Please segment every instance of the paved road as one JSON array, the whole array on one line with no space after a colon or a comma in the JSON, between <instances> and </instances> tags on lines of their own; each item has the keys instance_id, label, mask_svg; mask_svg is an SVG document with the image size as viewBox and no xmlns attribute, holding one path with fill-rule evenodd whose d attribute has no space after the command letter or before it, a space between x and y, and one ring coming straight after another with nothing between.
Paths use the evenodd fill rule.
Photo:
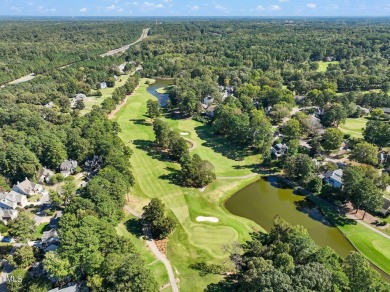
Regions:
<instances>
[{"instance_id":1,"label":"paved road","mask_svg":"<svg viewBox=\"0 0 390 292\"><path fill-rule=\"evenodd\" d=\"M127 51L130 47L131 46L139 42L140 42L146 38L147 38L148 34L150 30L150 28L145 28L142 33L140 38L136 41L130 44L117 49L112 50L100 55L100 57L110 56Z\"/></svg>"},{"instance_id":2,"label":"paved road","mask_svg":"<svg viewBox=\"0 0 390 292\"><path fill-rule=\"evenodd\" d=\"M171 287L173 292L178 292L179 290L176 281L174 273L171 265L169 261L164 254L159 251L153 239L149 230L144 230L145 235L147 239L147 244L156 257L158 259L163 263L166 269L168 274ZM141 219L141 215L137 213L137 212L127 205L126 206L125 204L124 209L133 215Z\"/></svg>"}]
</instances>

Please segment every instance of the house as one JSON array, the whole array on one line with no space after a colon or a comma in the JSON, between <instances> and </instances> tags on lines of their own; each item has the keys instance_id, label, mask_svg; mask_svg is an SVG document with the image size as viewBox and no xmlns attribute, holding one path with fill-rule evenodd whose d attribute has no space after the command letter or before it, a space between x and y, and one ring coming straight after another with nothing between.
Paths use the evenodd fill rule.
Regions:
<instances>
[{"instance_id":1,"label":"house","mask_svg":"<svg viewBox=\"0 0 390 292\"><path fill-rule=\"evenodd\" d=\"M390 108L386 107L383 107L383 110L385 114L389 114L390 116Z\"/></svg>"},{"instance_id":2,"label":"house","mask_svg":"<svg viewBox=\"0 0 390 292\"><path fill-rule=\"evenodd\" d=\"M52 108L54 105L54 101L53 103L52 101L44 105L46 108Z\"/></svg>"},{"instance_id":3,"label":"house","mask_svg":"<svg viewBox=\"0 0 390 292\"><path fill-rule=\"evenodd\" d=\"M325 110L323 108L315 107L314 109L314 113L315 117L319 118L323 116L325 114Z\"/></svg>"},{"instance_id":4,"label":"house","mask_svg":"<svg viewBox=\"0 0 390 292\"><path fill-rule=\"evenodd\" d=\"M225 89L228 93L233 94L235 90L234 86L227 85L226 87L225 85Z\"/></svg>"},{"instance_id":5,"label":"house","mask_svg":"<svg viewBox=\"0 0 390 292\"><path fill-rule=\"evenodd\" d=\"M48 252L57 250L59 246L56 244L51 244L45 248L44 249L45 252Z\"/></svg>"},{"instance_id":6,"label":"house","mask_svg":"<svg viewBox=\"0 0 390 292\"><path fill-rule=\"evenodd\" d=\"M104 89L107 88L107 83L105 82L101 82L100 85L100 89Z\"/></svg>"},{"instance_id":7,"label":"house","mask_svg":"<svg viewBox=\"0 0 390 292\"><path fill-rule=\"evenodd\" d=\"M214 98L210 96L208 96L204 98L202 103L205 105L209 106L214 102Z\"/></svg>"},{"instance_id":8,"label":"house","mask_svg":"<svg viewBox=\"0 0 390 292\"><path fill-rule=\"evenodd\" d=\"M25 179L22 183L17 182L17 184L12 187L12 190L18 193L25 195L30 195L30 196L43 193L45 191L44 190L41 184L36 183L32 182L26 178Z\"/></svg>"},{"instance_id":9,"label":"house","mask_svg":"<svg viewBox=\"0 0 390 292\"><path fill-rule=\"evenodd\" d=\"M277 144L270 148L272 154L277 158L278 158L286 153L287 153L288 149L289 149L287 145L285 144Z\"/></svg>"},{"instance_id":10,"label":"house","mask_svg":"<svg viewBox=\"0 0 390 292\"><path fill-rule=\"evenodd\" d=\"M272 110L272 106L268 106L264 108L265 114L268 115L269 115L271 110Z\"/></svg>"},{"instance_id":11,"label":"house","mask_svg":"<svg viewBox=\"0 0 390 292\"><path fill-rule=\"evenodd\" d=\"M17 218L18 214L18 212L17 210L9 209L1 209L0 207L0 217L1 219L5 224L9 222L9 221L14 219Z\"/></svg>"},{"instance_id":12,"label":"house","mask_svg":"<svg viewBox=\"0 0 390 292\"><path fill-rule=\"evenodd\" d=\"M29 203L27 199L26 195L24 195L14 191L12 191L8 192L0 193L0 208L5 209L15 209L18 207L25 207Z\"/></svg>"},{"instance_id":13,"label":"house","mask_svg":"<svg viewBox=\"0 0 390 292\"><path fill-rule=\"evenodd\" d=\"M208 107L206 111L206 116L211 117L211 118L215 116L215 110L217 109L217 105L212 105Z\"/></svg>"},{"instance_id":14,"label":"house","mask_svg":"<svg viewBox=\"0 0 390 292\"><path fill-rule=\"evenodd\" d=\"M378 162L379 164L383 164L387 161L388 155L385 153L382 152L378 153Z\"/></svg>"},{"instance_id":15,"label":"house","mask_svg":"<svg viewBox=\"0 0 390 292\"><path fill-rule=\"evenodd\" d=\"M44 167L43 168L41 171L41 173L39 180L41 182L48 183L50 182L50 178L54 175L54 172L51 170Z\"/></svg>"},{"instance_id":16,"label":"house","mask_svg":"<svg viewBox=\"0 0 390 292\"><path fill-rule=\"evenodd\" d=\"M319 177L323 178L323 179L325 183L329 183L332 187L337 188L341 188L343 184L342 179L343 174L343 170L342 169L338 169L333 171L329 170L322 176Z\"/></svg>"},{"instance_id":17,"label":"house","mask_svg":"<svg viewBox=\"0 0 390 292\"><path fill-rule=\"evenodd\" d=\"M384 197L383 196L384 201L382 206L380 210L380 212L383 216L387 216L389 214L390 208L390 200L388 198Z\"/></svg>"},{"instance_id":18,"label":"house","mask_svg":"<svg viewBox=\"0 0 390 292\"><path fill-rule=\"evenodd\" d=\"M70 175L71 174L75 173L76 169L78 165L77 161L73 160L66 160L60 164L60 170L61 174L65 176L65 177Z\"/></svg>"},{"instance_id":19,"label":"house","mask_svg":"<svg viewBox=\"0 0 390 292\"><path fill-rule=\"evenodd\" d=\"M304 100L306 97L306 96L295 95L294 98L297 104L301 104Z\"/></svg>"},{"instance_id":20,"label":"house","mask_svg":"<svg viewBox=\"0 0 390 292\"><path fill-rule=\"evenodd\" d=\"M84 291L82 290L77 286L79 285L73 285L63 288L57 288L47 291L50 292L71 292Z\"/></svg>"},{"instance_id":21,"label":"house","mask_svg":"<svg viewBox=\"0 0 390 292\"><path fill-rule=\"evenodd\" d=\"M52 244L59 243L60 240L59 237L58 233L56 229L50 229L52 230L43 232L41 239L42 243L42 245L47 247L48 246Z\"/></svg>"},{"instance_id":22,"label":"house","mask_svg":"<svg viewBox=\"0 0 390 292\"><path fill-rule=\"evenodd\" d=\"M79 94L76 94L74 98L77 100L81 100L86 99L86 95L81 93L77 93Z\"/></svg>"}]
</instances>

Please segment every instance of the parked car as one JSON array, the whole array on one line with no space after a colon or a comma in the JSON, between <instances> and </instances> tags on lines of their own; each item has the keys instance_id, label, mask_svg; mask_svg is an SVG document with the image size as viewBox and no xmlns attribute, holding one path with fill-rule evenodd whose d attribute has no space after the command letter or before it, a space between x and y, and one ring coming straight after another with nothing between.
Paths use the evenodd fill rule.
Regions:
<instances>
[{"instance_id":1,"label":"parked car","mask_svg":"<svg viewBox=\"0 0 390 292\"><path fill-rule=\"evenodd\" d=\"M13 238L6 236L4 237L3 237L1 241L4 242L9 243L13 242Z\"/></svg>"}]
</instances>

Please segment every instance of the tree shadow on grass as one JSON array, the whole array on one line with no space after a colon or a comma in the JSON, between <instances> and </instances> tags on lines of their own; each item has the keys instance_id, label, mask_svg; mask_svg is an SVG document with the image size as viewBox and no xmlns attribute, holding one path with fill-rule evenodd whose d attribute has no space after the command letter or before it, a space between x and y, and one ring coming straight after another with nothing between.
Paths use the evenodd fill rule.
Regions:
<instances>
[{"instance_id":1,"label":"tree shadow on grass","mask_svg":"<svg viewBox=\"0 0 390 292\"><path fill-rule=\"evenodd\" d=\"M154 143L153 141L147 140L134 140L133 143L137 148L144 151L151 157L157 160L168 162L166 161L171 161L170 157L168 153L160 150Z\"/></svg>"},{"instance_id":2,"label":"tree shadow on grass","mask_svg":"<svg viewBox=\"0 0 390 292\"><path fill-rule=\"evenodd\" d=\"M184 183L183 182L182 176L180 171L174 168L170 167L166 167L166 171L167 170L171 172L169 174L165 174L160 176L159 179L167 180L172 184L180 186L185 187Z\"/></svg>"},{"instance_id":3,"label":"tree shadow on grass","mask_svg":"<svg viewBox=\"0 0 390 292\"><path fill-rule=\"evenodd\" d=\"M151 126L152 124L144 119L131 119L128 121L132 121L134 124L138 125Z\"/></svg>"},{"instance_id":4,"label":"tree shadow on grass","mask_svg":"<svg viewBox=\"0 0 390 292\"><path fill-rule=\"evenodd\" d=\"M137 237L139 237L143 236L142 228L142 224L140 219L136 218L131 218L125 222L126 230Z\"/></svg>"},{"instance_id":5,"label":"tree shadow on grass","mask_svg":"<svg viewBox=\"0 0 390 292\"><path fill-rule=\"evenodd\" d=\"M199 138L206 141L202 145L206 147L212 148L215 152L219 153L228 158L233 160L240 161L244 160L245 157L250 156L255 154L253 150L247 147L240 145L235 144L228 140L227 138L213 134L210 126L206 125L202 125L195 128L196 133L198 134Z\"/></svg>"}]
</instances>

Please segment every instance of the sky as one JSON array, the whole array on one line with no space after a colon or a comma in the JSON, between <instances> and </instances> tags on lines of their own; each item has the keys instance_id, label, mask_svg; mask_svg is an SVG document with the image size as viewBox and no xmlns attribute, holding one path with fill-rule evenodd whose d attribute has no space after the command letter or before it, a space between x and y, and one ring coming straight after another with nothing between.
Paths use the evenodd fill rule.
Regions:
<instances>
[{"instance_id":1,"label":"sky","mask_svg":"<svg viewBox=\"0 0 390 292\"><path fill-rule=\"evenodd\" d=\"M261 16L265 17L280 16L390 16L390 0L240 0L213 0L209 1L203 0L150 0L146 1L140 0L0 0L0 15L31 16L149 16Z\"/></svg>"}]
</instances>

